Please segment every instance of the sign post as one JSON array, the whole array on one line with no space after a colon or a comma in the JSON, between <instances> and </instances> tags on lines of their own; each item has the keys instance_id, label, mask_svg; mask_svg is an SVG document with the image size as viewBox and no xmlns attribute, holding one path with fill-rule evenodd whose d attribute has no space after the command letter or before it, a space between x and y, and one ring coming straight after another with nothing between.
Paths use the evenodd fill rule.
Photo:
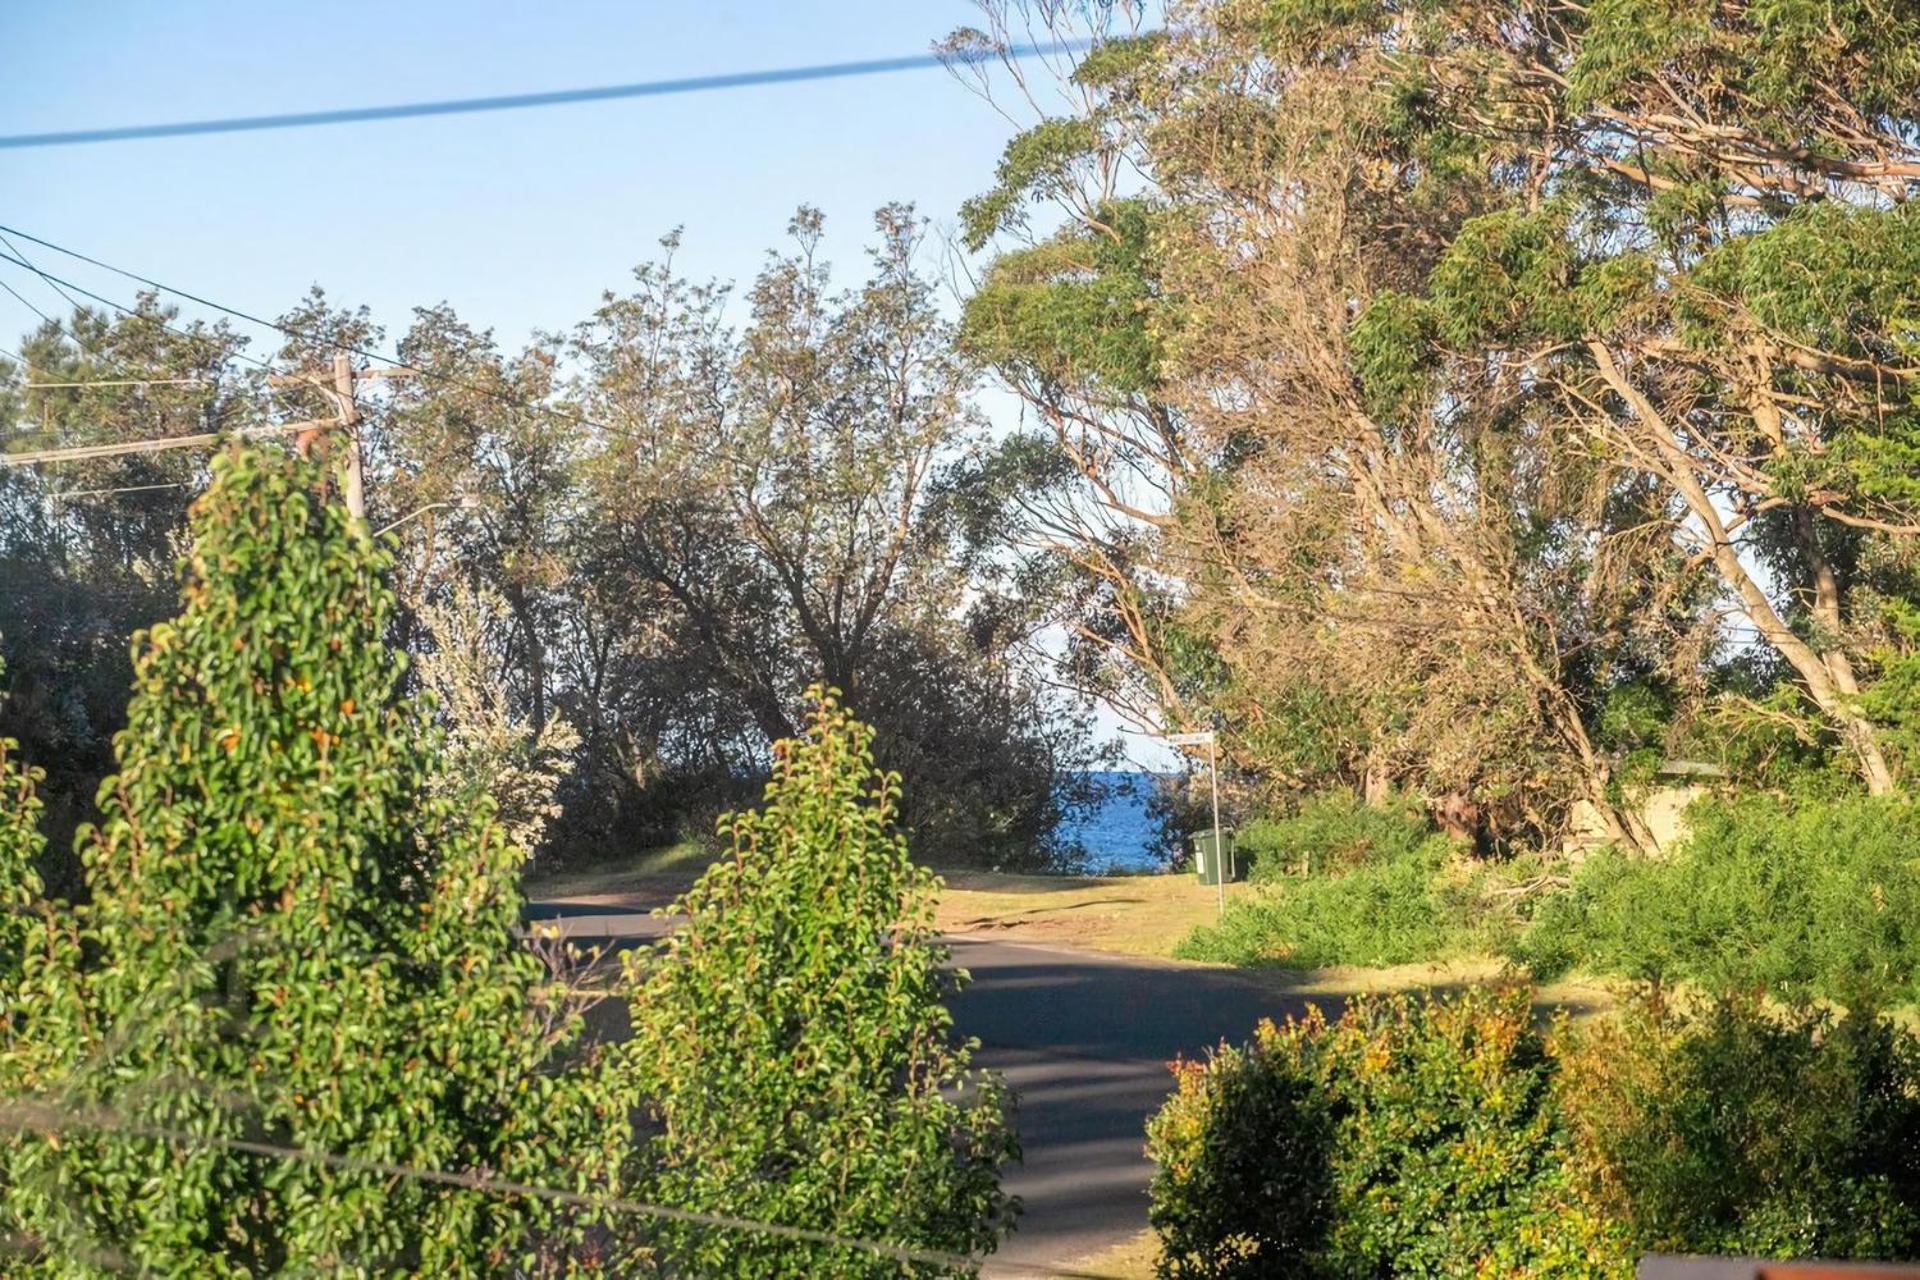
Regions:
<instances>
[{"instance_id":1,"label":"sign post","mask_svg":"<svg viewBox=\"0 0 1920 1280\"><path fill-rule=\"evenodd\" d=\"M1216 860L1215 877L1218 899L1217 914L1224 916L1224 898L1227 875L1219 818L1217 735L1212 731L1167 735L1165 740L1175 747L1207 746L1208 754L1212 809L1212 832L1214 856Z\"/></svg>"}]
</instances>

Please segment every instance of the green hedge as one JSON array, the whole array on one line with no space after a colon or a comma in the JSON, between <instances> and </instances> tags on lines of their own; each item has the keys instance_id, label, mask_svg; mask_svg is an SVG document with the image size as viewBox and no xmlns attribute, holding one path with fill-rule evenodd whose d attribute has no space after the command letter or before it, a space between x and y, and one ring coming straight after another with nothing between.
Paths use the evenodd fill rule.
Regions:
<instances>
[{"instance_id":1,"label":"green hedge","mask_svg":"<svg viewBox=\"0 0 1920 1280\"><path fill-rule=\"evenodd\" d=\"M1162 1277L1553 1277L1625 1280L1637 1255L1650 1250L1848 1258L1910 1257L1920 1250L1920 1042L1884 1020L1770 1013L1753 1000L1725 1001L1686 1014L1655 1005L1544 1036L1532 1019L1527 993L1470 990L1455 998L1359 998L1333 1023L1316 1011L1279 1027L1263 1023L1250 1044L1176 1067L1177 1089L1147 1128L1155 1165L1150 1219L1162 1238Z\"/></svg>"},{"instance_id":2,"label":"green hedge","mask_svg":"<svg viewBox=\"0 0 1920 1280\"><path fill-rule=\"evenodd\" d=\"M1253 896L1233 904L1218 924L1198 928L1175 949L1181 957L1236 964L1275 963L1304 969L1333 965L1388 965L1430 959L1455 951L1461 939L1461 925L1438 880L1450 853L1444 837L1431 837L1409 850L1336 876L1309 876L1257 886Z\"/></svg>"},{"instance_id":3,"label":"green hedge","mask_svg":"<svg viewBox=\"0 0 1920 1280\"><path fill-rule=\"evenodd\" d=\"M1235 850L1249 868L1249 878L1256 882L1273 882L1292 875L1340 873L1371 864L1399 861L1414 854L1434 833L1416 804L1397 797L1385 806L1367 806L1345 791L1309 799L1293 816L1261 818L1247 824L1236 835Z\"/></svg>"},{"instance_id":4,"label":"green hedge","mask_svg":"<svg viewBox=\"0 0 1920 1280\"><path fill-rule=\"evenodd\" d=\"M1886 1020L1858 1014L1837 1020L1824 1012L1766 1012L1751 998L1722 1001L1684 1015L1654 1002L1631 1006L1622 1016L1563 1033L1558 1049L1560 1098L1576 1169L1588 1200L1646 1250L1771 1257L1912 1258L1920 1254L1920 1044Z\"/></svg>"}]
</instances>

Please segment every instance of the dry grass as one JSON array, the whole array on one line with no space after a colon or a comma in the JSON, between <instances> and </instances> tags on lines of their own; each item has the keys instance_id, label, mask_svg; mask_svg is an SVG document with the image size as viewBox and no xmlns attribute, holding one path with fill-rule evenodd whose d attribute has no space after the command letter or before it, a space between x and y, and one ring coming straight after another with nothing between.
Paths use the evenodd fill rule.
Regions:
<instances>
[{"instance_id":1,"label":"dry grass","mask_svg":"<svg viewBox=\"0 0 1920 1280\"><path fill-rule=\"evenodd\" d=\"M1093 877L1031 876L964 871L948 873L936 916L942 931L985 934L1011 941L1045 943L1159 958L1170 958L1174 947L1195 926L1217 918L1217 889L1199 884L1192 875ZM1227 886L1229 900L1247 893L1246 884Z\"/></svg>"},{"instance_id":2,"label":"dry grass","mask_svg":"<svg viewBox=\"0 0 1920 1280\"><path fill-rule=\"evenodd\" d=\"M944 932L988 934L1014 941L1038 942L1165 959L1194 926L1217 918L1216 889L1201 885L1190 875L1091 877L1020 875L964 870L945 873L936 922ZM576 869L531 873L526 892L533 899L613 904L638 908L658 908L686 890L715 856L706 846L690 842ZM1247 893L1246 885L1229 885L1229 898Z\"/></svg>"},{"instance_id":3,"label":"dry grass","mask_svg":"<svg viewBox=\"0 0 1920 1280\"><path fill-rule=\"evenodd\" d=\"M1102 1252L1068 1264L1070 1270L1100 1277L1104 1280L1152 1280L1159 1251L1158 1237L1151 1230Z\"/></svg>"}]
</instances>

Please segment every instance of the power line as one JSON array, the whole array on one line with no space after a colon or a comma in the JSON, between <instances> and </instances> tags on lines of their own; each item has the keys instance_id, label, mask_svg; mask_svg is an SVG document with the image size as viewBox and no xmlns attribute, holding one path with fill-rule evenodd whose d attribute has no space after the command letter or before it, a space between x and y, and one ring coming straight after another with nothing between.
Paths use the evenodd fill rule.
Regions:
<instances>
[{"instance_id":1,"label":"power line","mask_svg":"<svg viewBox=\"0 0 1920 1280\"><path fill-rule=\"evenodd\" d=\"M4 280L0 280L0 290L3 290L40 318L44 322L57 328L61 324L25 297Z\"/></svg>"},{"instance_id":2,"label":"power line","mask_svg":"<svg viewBox=\"0 0 1920 1280\"><path fill-rule=\"evenodd\" d=\"M946 55L927 53L897 57L650 81L611 86L366 107L0 136L0 150L269 130L521 109L851 77L934 68L950 61ZM1014 45L996 53L1016 59L1084 51L1093 45L1088 39Z\"/></svg>"},{"instance_id":3,"label":"power line","mask_svg":"<svg viewBox=\"0 0 1920 1280\"><path fill-rule=\"evenodd\" d=\"M169 323L157 316L144 314L136 309L87 289L73 282L62 278L33 265L22 258L0 251L0 261L8 262L26 269L51 285L70 289L92 301L113 309L129 317L143 319L156 324L179 337L193 339L199 336L191 331ZM273 368L271 362L250 355L242 351L236 349L228 352L233 358L253 364L270 372ZM196 302L203 301L186 294L157 285L152 285L153 288L166 292L172 292ZM204 304L250 320L255 318L210 303ZM109 267L107 269L137 279L130 273ZM79 254L70 254L85 261L92 261ZM254 321L258 323L268 323L270 327L281 328L268 322ZM34 238L19 232L14 232L28 239ZM289 328L283 331L300 336ZM48 245L49 247L58 249L58 246ZM82 350L88 350L83 343ZM46 243L35 239L37 243ZM65 253L72 251L58 250Z\"/></svg>"},{"instance_id":4,"label":"power line","mask_svg":"<svg viewBox=\"0 0 1920 1280\"><path fill-rule=\"evenodd\" d=\"M4 234L0 234L0 244L4 244L7 250L22 259L30 269L34 269L33 265L30 261L26 261L26 255L9 239ZM76 311L80 309L76 300L55 285L55 291L60 293L63 299ZM16 293L15 297L20 297ZM24 302L26 300L20 299Z\"/></svg>"},{"instance_id":5,"label":"power line","mask_svg":"<svg viewBox=\"0 0 1920 1280\"><path fill-rule=\"evenodd\" d=\"M85 341L71 321L63 322L49 317L20 295L9 288L9 292L49 323L58 332L64 331L84 353L104 360L120 372L126 372L126 364L109 353L99 351ZM47 283L67 304L73 313L78 314L83 310L77 300L64 289L42 275L43 283ZM38 271L27 255L4 234L0 234L0 244L26 264L29 270Z\"/></svg>"},{"instance_id":6,"label":"power line","mask_svg":"<svg viewBox=\"0 0 1920 1280\"><path fill-rule=\"evenodd\" d=\"M227 433L214 432L132 441L18 452L0 453L0 467L14 467L56 462L81 461L139 453L149 453L219 444L223 439L264 437L307 431L325 430L338 425L335 420L322 419L244 427Z\"/></svg>"},{"instance_id":7,"label":"power line","mask_svg":"<svg viewBox=\"0 0 1920 1280\"><path fill-rule=\"evenodd\" d=\"M366 347L337 342L199 295L12 227L0 224L0 233L7 233L150 288L307 343L322 343L375 362L413 371L428 379L474 392L511 408L538 413L603 432L613 430L604 424L562 408L514 397L498 389L434 369L411 366L395 355ZM91 299L130 315L137 314L120 304L46 272L23 259L0 253L0 261L12 261L52 283L65 285ZM268 363L235 352L241 357L268 369ZM177 333L183 332L172 326L164 326Z\"/></svg>"}]
</instances>

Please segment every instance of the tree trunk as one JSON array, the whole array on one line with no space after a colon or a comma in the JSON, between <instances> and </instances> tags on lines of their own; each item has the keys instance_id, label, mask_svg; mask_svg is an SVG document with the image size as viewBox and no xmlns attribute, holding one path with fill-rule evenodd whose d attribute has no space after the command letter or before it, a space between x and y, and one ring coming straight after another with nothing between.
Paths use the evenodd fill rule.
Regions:
<instances>
[{"instance_id":1,"label":"tree trunk","mask_svg":"<svg viewBox=\"0 0 1920 1280\"><path fill-rule=\"evenodd\" d=\"M1857 685L1847 656L1836 647L1823 657L1790 628L1740 558L1720 513L1702 485L1690 457L1652 402L1624 376L1605 344L1589 340L1588 345L1605 380L1630 407L1661 465L1646 470L1673 486L1705 533L1709 557L1724 583L1735 593L1756 630L1795 670L1815 704L1841 734L1853 752L1870 794L1885 795L1894 791L1894 778L1875 727L1857 708ZM1839 589L1824 555L1815 554L1810 565L1815 580L1816 610L1828 608L1836 641L1839 634Z\"/></svg>"}]
</instances>

